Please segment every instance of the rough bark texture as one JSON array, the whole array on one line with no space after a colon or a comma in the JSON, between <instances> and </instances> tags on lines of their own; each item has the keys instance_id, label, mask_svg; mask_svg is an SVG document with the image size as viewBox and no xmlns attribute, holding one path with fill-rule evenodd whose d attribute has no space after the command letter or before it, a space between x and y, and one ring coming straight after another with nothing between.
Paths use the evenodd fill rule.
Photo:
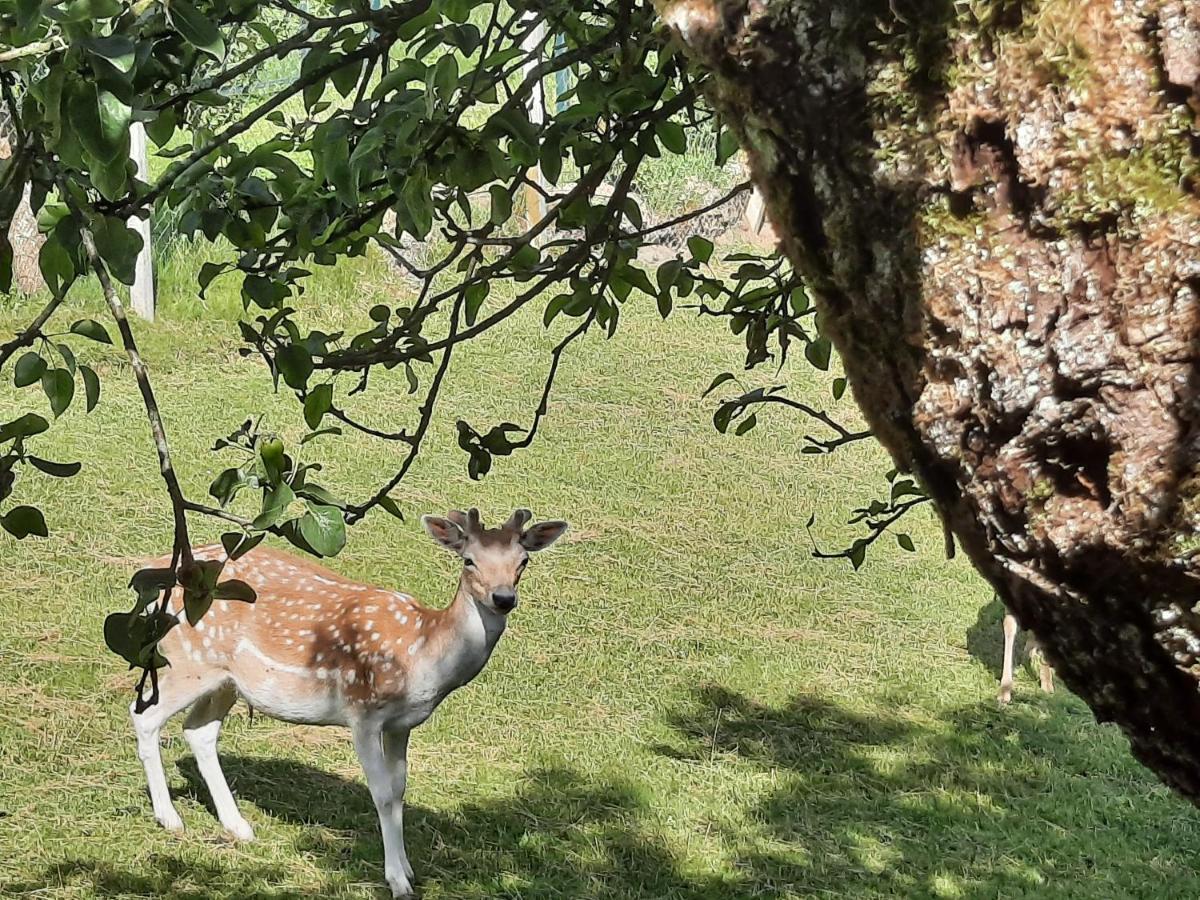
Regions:
<instances>
[{"instance_id":1,"label":"rough bark texture","mask_svg":"<svg viewBox=\"0 0 1200 900\"><path fill-rule=\"evenodd\" d=\"M695 56L714 72L712 99L740 128L784 248L814 287L826 330L841 352L858 402L897 463L919 474L961 544L1025 626L1035 632L1064 681L1104 720L1120 724L1138 757L1183 794L1200 800L1200 433L1200 134L1200 0L1010 0L1006 2L916 0L659 0L662 14Z\"/></svg>"}]
</instances>

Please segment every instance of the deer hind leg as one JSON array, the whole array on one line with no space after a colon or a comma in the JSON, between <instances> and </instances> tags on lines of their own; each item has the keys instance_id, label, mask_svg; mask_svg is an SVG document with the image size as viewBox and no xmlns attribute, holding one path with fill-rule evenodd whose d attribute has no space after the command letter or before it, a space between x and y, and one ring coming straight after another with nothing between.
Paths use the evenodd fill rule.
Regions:
<instances>
[{"instance_id":1,"label":"deer hind leg","mask_svg":"<svg viewBox=\"0 0 1200 900\"><path fill-rule=\"evenodd\" d=\"M196 702L184 722L184 735L192 751L201 775L206 783L220 822L231 835L242 842L254 840L253 829L240 813L221 768L217 751L218 738L224 719L236 700L237 694L232 684L226 683Z\"/></svg>"},{"instance_id":2,"label":"deer hind leg","mask_svg":"<svg viewBox=\"0 0 1200 900\"><path fill-rule=\"evenodd\" d=\"M1039 673L1039 679L1042 691L1048 693L1054 693L1053 670L1046 660L1040 645L1032 634L1028 637L1027 646L1030 661L1037 664Z\"/></svg>"},{"instance_id":3,"label":"deer hind leg","mask_svg":"<svg viewBox=\"0 0 1200 900\"><path fill-rule=\"evenodd\" d=\"M171 801L161 757L160 744L161 730L169 719L207 694L216 686L216 680L210 677L187 674L166 669L159 671L159 697L156 703L139 712L136 701L130 707L132 722L137 740L138 754L144 767L155 818L165 828L171 831L183 831L183 822Z\"/></svg>"},{"instance_id":4,"label":"deer hind leg","mask_svg":"<svg viewBox=\"0 0 1200 900\"><path fill-rule=\"evenodd\" d=\"M1004 643L1004 650L1002 672L998 700L1001 705L1006 705L1011 701L1013 685L1013 660L1016 634L1018 627L1015 617L1006 613L1003 621Z\"/></svg>"}]
</instances>

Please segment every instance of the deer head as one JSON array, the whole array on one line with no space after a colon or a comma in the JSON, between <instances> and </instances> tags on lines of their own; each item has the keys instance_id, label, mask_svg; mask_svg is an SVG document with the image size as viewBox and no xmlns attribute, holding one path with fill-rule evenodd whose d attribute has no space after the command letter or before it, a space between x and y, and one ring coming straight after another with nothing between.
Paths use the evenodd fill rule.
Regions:
<instances>
[{"instance_id":1,"label":"deer head","mask_svg":"<svg viewBox=\"0 0 1200 900\"><path fill-rule=\"evenodd\" d=\"M424 515L421 521L426 530L438 544L460 556L464 562L459 588L478 604L501 615L506 615L518 605L517 588L530 554L550 546L568 529L565 521L547 521L525 528L532 515L528 509L517 509L503 526L489 529L482 524L477 508L465 512L453 510L444 517Z\"/></svg>"}]
</instances>

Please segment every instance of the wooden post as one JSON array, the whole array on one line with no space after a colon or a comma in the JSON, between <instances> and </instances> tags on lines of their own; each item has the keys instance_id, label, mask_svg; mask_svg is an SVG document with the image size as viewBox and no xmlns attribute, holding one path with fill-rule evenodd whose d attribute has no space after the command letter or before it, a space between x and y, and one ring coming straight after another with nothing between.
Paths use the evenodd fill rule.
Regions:
<instances>
[{"instance_id":1,"label":"wooden post","mask_svg":"<svg viewBox=\"0 0 1200 900\"><path fill-rule=\"evenodd\" d=\"M534 226L546 216L545 196L533 186L527 186L525 190L526 204L526 220L529 227ZM530 121L536 128L544 123L545 113L545 100L543 84L539 78L531 91L527 107ZM531 29L523 42L523 49L530 53L542 44L545 34L545 22L540 22ZM530 177L539 186L545 187L540 165L536 164L531 168ZM536 54L523 65L526 77L540 64L540 54ZM526 17L536 17L537 13L526 13Z\"/></svg>"},{"instance_id":2,"label":"wooden post","mask_svg":"<svg viewBox=\"0 0 1200 900\"><path fill-rule=\"evenodd\" d=\"M766 217L765 206L762 196L757 187L754 187L746 208L745 215L747 223L752 234L759 234L764 226Z\"/></svg>"},{"instance_id":3,"label":"wooden post","mask_svg":"<svg viewBox=\"0 0 1200 900\"><path fill-rule=\"evenodd\" d=\"M136 260L135 277L131 290L131 304L135 313L150 322L155 318L155 293L151 246L151 224L149 211L145 219L131 218L127 224L142 237L142 247ZM130 154L137 167L137 177L144 182L149 182L147 139L144 124L135 121L130 128Z\"/></svg>"}]
</instances>

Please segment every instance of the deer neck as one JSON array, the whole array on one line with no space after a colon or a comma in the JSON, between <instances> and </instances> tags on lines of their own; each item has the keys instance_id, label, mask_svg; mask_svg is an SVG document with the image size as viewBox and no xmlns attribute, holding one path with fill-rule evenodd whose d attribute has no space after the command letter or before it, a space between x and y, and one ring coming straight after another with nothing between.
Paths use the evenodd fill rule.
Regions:
<instances>
[{"instance_id":1,"label":"deer neck","mask_svg":"<svg viewBox=\"0 0 1200 900\"><path fill-rule=\"evenodd\" d=\"M466 684L480 672L489 659L506 626L506 618L477 601L460 580L458 591L443 620L439 666L440 673L449 684L450 689Z\"/></svg>"}]
</instances>

